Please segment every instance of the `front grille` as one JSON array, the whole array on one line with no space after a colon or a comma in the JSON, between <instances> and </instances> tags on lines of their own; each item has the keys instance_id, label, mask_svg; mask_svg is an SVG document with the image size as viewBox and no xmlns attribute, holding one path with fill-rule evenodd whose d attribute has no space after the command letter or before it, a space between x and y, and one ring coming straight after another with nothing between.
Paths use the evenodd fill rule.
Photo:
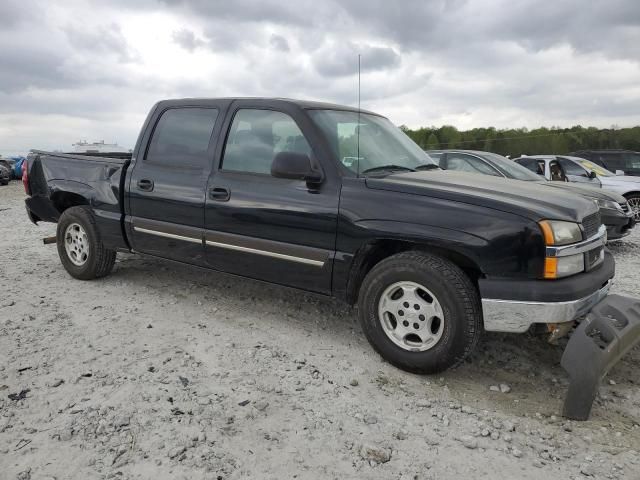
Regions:
<instances>
[{"instance_id":1,"label":"front grille","mask_svg":"<svg viewBox=\"0 0 640 480\"><path fill-rule=\"evenodd\" d=\"M600 212L595 213L590 215L584 218L582 223L584 231L585 239L587 239L595 235L598 231L601 225L601 221Z\"/></svg>"}]
</instances>

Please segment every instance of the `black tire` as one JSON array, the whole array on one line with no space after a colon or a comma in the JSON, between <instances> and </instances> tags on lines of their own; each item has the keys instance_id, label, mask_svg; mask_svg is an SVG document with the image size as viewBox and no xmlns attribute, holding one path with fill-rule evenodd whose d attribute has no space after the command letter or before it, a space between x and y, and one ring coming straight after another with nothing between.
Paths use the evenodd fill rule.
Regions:
<instances>
[{"instance_id":1,"label":"black tire","mask_svg":"<svg viewBox=\"0 0 640 480\"><path fill-rule=\"evenodd\" d=\"M57 247L60 259L64 267L69 274L75 278L83 280L90 280L103 277L107 275L112 271L116 257L116 252L105 248L102 241L92 213L89 207L85 206L75 206L64 211L59 220L57 226ZM76 265L71 259L67 253L65 246L65 233L68 226L74 223L80 225L85 232L88 238L89 251L84 265Z\"/></svg>"},{"instance_id":2,"label":"black tire","mask_svg":"<svg viewBox=\"0 0 640 480\"><path fill-rule=\"evenodd\" d=\"M482 328L480 304L478 291L467 275L453 263L441 257L420 251L410 251L394 255L378 263L366 276L360 289L358 302L360 323L369 342L380 355L392 364L404 370L415 373L432 374L457 366L473 351L479 340ZM412 351L404 349L394 343L385 332L378 314L378 303L385 289L397 282L404 281L416 282L431 291L441 305L444 316L442 324L443 330L439 339L432 347L424 351Z\"/></svg>"}]
</instances>

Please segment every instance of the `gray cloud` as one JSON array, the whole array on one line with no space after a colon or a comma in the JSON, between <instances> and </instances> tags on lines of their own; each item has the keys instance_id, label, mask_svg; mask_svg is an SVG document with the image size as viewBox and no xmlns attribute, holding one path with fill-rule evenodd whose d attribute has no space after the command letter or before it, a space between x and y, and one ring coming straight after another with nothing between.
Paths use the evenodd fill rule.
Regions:
<instances>
[{"instance_id":1,"label":"gray cloud","mask_svg":"<svg viewBox=\"0 0 640 480\"><path fill-rule=\"evenodd\" d=\"M271 46L275 49L284 52L290 51L289 43L282 35L272 34L269 41Z\"/></svg>"},{"instance_id":2,"label":"gray cloud","mask_svg":"<svg viewBox=\"0 0 640 480\"><path fill-rule=\"evenodd\" d=\"M76 25L66 27L65 32L72 46L79 51L89 52L98 58L101 55L115 55L119 61L124 63L138 61L139 57L133 48L131 48L123 34L119 25L115 23L88 28L80 27Z\"/></svg>"},{"instance_id":3,"label":"gray cloud","mask_svg":"<svg viewBox=\"0 0 640 480\"><path fill-rule=\"evenodd\" d=\"M358 45L351 43L344 44L331 44L319 50L314 54L313 59L314 66L320 74L331 77L336 76L354 75L358 70L358 55L361 55L361 72L369 72L392 69L398 67L401 61L400 55L392 48L388 47L379 47L367 45Z\"/></svg>"},{"instance_id":4,"label":"gray cloud","mask_svg":"<svg viewBox=\"0 0 640 480\"><path fill-rule=\"evenodd\" d=\"M173 40L179 45L183 48L191 52L192 52L199 47L206 45L206 42L197 37L194 32L188 29L184 28L173 32Z\"/></svg>"}]
</instances>

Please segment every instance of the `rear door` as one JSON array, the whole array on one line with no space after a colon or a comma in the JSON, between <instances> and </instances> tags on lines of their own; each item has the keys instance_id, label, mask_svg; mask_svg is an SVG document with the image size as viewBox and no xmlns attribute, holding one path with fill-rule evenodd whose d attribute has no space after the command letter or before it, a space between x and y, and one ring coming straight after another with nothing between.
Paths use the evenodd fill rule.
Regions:
<instances>
[{"instance_id":1,"label":"rear door","mask_svg":"<svg viewBox=\"0 0 640 480\"><path fill-rule=\"evenodd\" d=\"M339 194L339 180L327 175L324 182L313 189L302 180L276 178L270 175L271 164L276 153L283 151L291 151L309 155L315 164L322 168L321 153L317 146L320 141L311 127L309 118L293 105L283 105L275 110L271 104L258 101L243 100L234 102L225 124L226 139L220 149L218 169L212 173L208 186L205 214L205 232L207 260L212 267L223 271L322 293L330 293L333 257L335 248Z\"/></svg>"},{"instance_id":2,"label":"rear door","mask_svg":"<svg viewBox=\"0 0 640 480\"><path fill-rule=\"evenodd\" d=\"M203 237L205 194L207 180L211 167L222 106L209 102L205 105L174 106L170 104L164 108L160 107L148 127L130 176L129 191L129 215L127 221L134 251L194 264L205 265Z\"/></svg>"}]
</instances>

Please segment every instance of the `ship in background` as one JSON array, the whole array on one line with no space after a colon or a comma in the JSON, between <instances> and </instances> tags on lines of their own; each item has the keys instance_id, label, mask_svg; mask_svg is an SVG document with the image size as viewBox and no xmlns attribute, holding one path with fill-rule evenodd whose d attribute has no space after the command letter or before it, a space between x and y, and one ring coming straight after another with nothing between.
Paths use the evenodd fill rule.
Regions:
<instances>
[{"instance_id":1,"label":"ship in background","mask_svg":"<svg viewBox=\"0 0 640 480\"><path fill-rule=\"evenodd\" d=\"M93 154L108 153L130 153L131 150L113 143L107 143L103 140L91 143L82 140L72 144L73 149L71 153L89 153Z\"/></svg>"}]
</instances>

